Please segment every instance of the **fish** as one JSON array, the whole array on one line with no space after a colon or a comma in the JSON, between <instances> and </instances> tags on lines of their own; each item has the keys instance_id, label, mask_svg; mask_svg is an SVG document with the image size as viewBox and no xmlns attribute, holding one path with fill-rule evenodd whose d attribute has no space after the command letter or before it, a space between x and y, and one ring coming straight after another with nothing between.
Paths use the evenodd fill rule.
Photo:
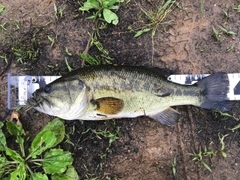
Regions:
<instances>
[{"instance_id":1,"label":"fish","mask_svg":"<svg viewBox=\"0 0 240 180\"><path fill-rule=\"evenodd\" d=\"M173 106L187 105L191 105L206 109L217 109L221 111L228 111L232 108L227 95L229 91L229 82L228 75L223 72L218 72L207 77L201 80L194 85L181 85L167 81L167 77L171 74L171 71L155 67L135 66L113 66L101 65L99 66L91 66L78 69L64 75L58 79L35 91L27 101L26 109L33 108L40 112L67 120L102 120L126 118L133 118L141 116L147 116L165 125L172 126L178 122L181 116L179 112L174 109Z\"/></svg>"}]
</instances>

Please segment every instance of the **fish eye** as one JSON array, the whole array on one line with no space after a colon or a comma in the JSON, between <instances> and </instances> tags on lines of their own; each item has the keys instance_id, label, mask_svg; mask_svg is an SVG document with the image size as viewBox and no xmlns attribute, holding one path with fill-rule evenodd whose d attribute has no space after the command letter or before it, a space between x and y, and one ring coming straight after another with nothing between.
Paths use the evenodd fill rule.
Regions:
<instances>
[{"instance_id":1,"label":"fish eye","mask_svg":"<svg viewBox=\"0 0 240 180\"><path fill-rule=\"evenodd\" d=\"M46 93L50 93L51 91L51 86L50 85L46 85L44 88L44 92Z\"/></svg>"}]
</instances>

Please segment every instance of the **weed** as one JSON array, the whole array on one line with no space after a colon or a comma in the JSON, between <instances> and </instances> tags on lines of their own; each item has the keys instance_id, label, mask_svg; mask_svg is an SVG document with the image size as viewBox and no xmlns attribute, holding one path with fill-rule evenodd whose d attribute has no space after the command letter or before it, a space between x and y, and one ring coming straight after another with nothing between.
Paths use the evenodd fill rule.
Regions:
<instances>
[{"instance_id":1,"label":"weed","mask_svg":"<svg viewBox=\"0 0 240 180\"><path fill-rule=\"evenodd\" d=\"M230 10L224 11L226 10L223 10L225 17L229 19L229 18L233 16L231 15L230 15L228 11Z\"/></svg>"},{"instance_id":2,"label":"weed","mask_svg":"<svg viewBox=\"0 0 240 180\"><path fill-rule=\"evenodd\" d=\"M72 165L73 159L70 152L64 151L60 148L52 148L57 145L63 140L65 132L65 128L63 122L57 118L48 123L41 132L39 132L32 142L27 155L25 149L25 141L29 138L26 138L26 134L20 123L15 124L11 121L7 121L6 124L7 129L10 134L16 137L16 143L19 147L20 154L17 150L14 150L7 146L6 138L2 130L0 129L1 142L0 143L0 168L1 166L0 175L1 179L19 179L23 180L28 179L41 179L45 180L48 179L47 174L53 179L57 179L62 178L67 180L73 179L77 180L78 176L76 171ZM0 127L1 129L5 125L0 121ZM39 171L39 169L43 169L43 172ZM18 117L14 115L14 117L18 119ZM32 165L30 169L30 165Z\"/></svg>"},{"instance_id":3,"label":"weed","mask_svg":"<svg viewBox=\"0 0 240 180\"><path fill-rule=\"evenodd\" d=\"M85 12L83 11L96 10L92 13L94 14L87 18L90 19L102 19L102 16L107 23L117 25L119 21L119 19L116 13L111 10L113 10L117 11L121 5L119 4L125 0L88 0L82 4L84 5L80 7L79 10Z\"/></svg>"},{"instance_id":4,"label":"weed","mask_svg":"<svg viewBox=\"0 0 240 180\"><path fill-rule=\"evenodd\" d=\"M239 13L240 9L240 5L237 6L239 7L233 8L233 9L238 11Z\"/></svg>"},{"instance_id":5,"label":"weed","mask_svg":"<svg viewBox=\"0 0 240 180\"><path fill-rule=\"evenodd\" d=\"M24 60L36 60L36 59L38 55L38 51L36 51L33 47L23 46L20 42L18 45L18 43L15 45L13 45L12 50L17 59L18 62L23 63Z\"/></svg>"},{"instance_id":6,"label":"weed","mask_svg":"<svg viewBox=\"0 0 240 180\"><path fill-rule=\"evenodd\" d=\"M70 66L66 57L65 58L65 62L67 66L69 72L71 72L73 70Z\"/></svg>"},{"instance_id":7,"label":"weed","mask_svg":"<svg viewBox=\"0 0 240 180\"><path fill-rule=\"evenodd\" d=\"M92 65L100 65L101 64L101 60L99 59L94 58L94 57L89 54L80 53L80 57L89 64Z\"/></svg>"},{"instance_id":8,"label":"weed","mask_svg":"<svg viewBox=\"0 0 240 180\"><path fill-rule=\"evenodd\" d=\"M204 6L205 0L201 0L201 6L200 6L202 14L205 14L205 10Z\"/></svg>"},{"instance_id":9,"label":"weed","mask_svg":"<svg viewBox=\"0 0 240 180\"><path fill-rule=\"evenodd\" d=\"M1 3L0 5L0 15L1 15L6 13L6 9Z\"/></svg>"},{"instance_id":10,"label":"weed","mask_svg":"<svg viewBox=\"0 0 240 180\"><path fill-rule=\"evenodd\" d=\"M204 151L201 151L200 149L199 153L195 153L194 151L194 153L190 153L191 156L193 156L193 159L191 160L196 161L198 162L202 165L208 170L211 172L213 171L211 169L203 159L203 157L208 156L214 156L217 154L213 151L208 151L206 147L205 146Z\"/></svg>"},{"instance_id":11,"label":"weed","mask_svg":"<svg viewBox=\"0 0 240 180\"><path fill-rule=\"evenodd\" d=\"M94 174L89 173L89 171L86 165L85 164L83 165L86 172L86 176L87 180L98 180L101 178L99 177Z\"/></svg>"},{"instance_id":12,"label":"weed","mask_svg":"<svg viewBox=\"0 0 240 180\"><path fill-rule=\"evenodd\" d=\"M147 23L141 27L136 29L131 26L129 26L129 30L136 32L135 36L133 37L138 37L144 33L150 31L151 29L151 37L153 38L155 35L157 29L160 24L166 24L171 22L163 22L163 21L167 15L169 13L173 10L171 8L175 2L174 0L169 0L164 3L165 4L160 5L157 9L157 11L147 11L142 8L141 7L142 12L146 15L147 19L151 22L149 23Z\"/></svg>"},{"instance_id":13,"label":"weed","mask_svg":"<svg viewBox=\"0 0 240 180\"><path fill-rule=\"evenodd\" d=\"M225 159L227 156L225 152L224 153L225 147L225 145L224 140L226 136L227 138L228 134L224 135L221 135L220 133L218 134L221 146L220 152Z\"/></svg>"},{"instance_id":14,"label":"weed","mask_svg":"<svg viewBox=\"0 0 240 180\"><path fill-rule=\"evenodd\" d=\"M7 55L0 55L0 59L3 59L4 60L6 64L8 64L8 60L6 56Z\"/></svg>"},{"instance_id":15,"label":"weed","mask_svg":"<svg viewBox=\"0 0 240 180\"><path fill-rule=\"evenodd\" d=\"M108 152L110 147L111 147L112 143L116 140L120 138L118 136L120 129L120 127L118 126L115 133L111 133L111 132L105 129L106 130L97 131L95 130L91 130L97 135L102 135L104 137L109 139L109 144L107 148L106 147L106 152ZM101 157L106 157L106 154L105 154Z\"/></svg>"},{"instance_id":16,"label":"weed","mask_svg":"<svg viewBox=\"0 0 240 180\"><path fill-rule=\"evenodd\" d=\"M106 62L108 64L112 64L112 62L110 61L114 60L110 57L109 56L109 52L105 49L104 48L101 42L98 40L96 35L91 39L90 46L90 47L95 46L96 46L99 51L101 52L100 56L101 57L97 56L94 57L88 54L82 53L80 53L80 57L85 61L91 65L100 65L102 61L103 62Z\"/></svg>"},{"instance_id":17,"label":"weed","mask_svg":"<svg viewBox=\"0 0 240 180\"><path fill-rule=\"evenodd\" d=\"M220 35L219 31L218 31L213 27L212 27L214 35L214 36L216 39L216 40L221 42L222 40L221 38L220 40Z\"/></svg>"},{"instance_id":18,"label":"weed","mask_svg":"<svg viewBox=\"0 0 240 180\"><path fill-rule=\"evenodd\" d=\"M6 30L5 25L8 23L6 22L2 24L0 24L0 30L8 31L7 30L7 28Z\"/></svg>"},{"instance_id":19,"label":"weed","mask_svg":"<svg viewBox=\"0 0 240 180\"><path fill-rule=\"evenodd\" d=\"M54 7L55 17L57 19L61 18L63 16L63 12L65 8L59 8L61 9L57 8L56 3L54 3Z\"/></svg>"},{"instance_id":20,"label":"weed","mask_svg":"<svg viewBox=\"0 0 240 180\"><path fill-rule=\"evenodd\" d=\"M221 26L219 26L223 32L227 34L228 35L235 35L236 33L232 31L230 31Z\"/></svg>"},{"instance_id":21,"label":"weed","mask_svg":"<svg viewBox=\"0 0 240 180\"><path fill-rule=\"evenodd\" d=\"M231 118L235 118L233 119L237 120L239 119L233 116L235 115L229 115L231 114L224 112L219 111L221 110L215 109L214 110L215 113L219 113L220 115L220 116L224 117L223 121L224 120L229 117Z\"/></svg>"},{"instance_id":22,"label":"weed","mask_svg":"<svg viewBox=\"0 0 240 180\"><path fill-rule=\"evenodd\" d=\"M66 46L65 51L66 52L68 56L72 56L72 52L71 54Z\"/></svg>"},{"instance_id":23,"label":"weed","mask_svg":"<svg viewBox=\"0 0 240 180\"><path fill-rule=\"evenodd\" d=\"M227 50L228 52L233 50L235 46L233 45L227 48Z\"/></svg>"},{"instance_id":24,"label":"weed","mask_svg":"<svg viewBox=\"0 0 240 180\"><path fill-rule=\"evenodd\" d=\"M229 130L233 131L231 132L233 132L238 129L240 128L240 124L237 125Z\"/></svg>"},{"instance_id":25,"label":"weed","mask_svg":"<svg viewBox=\"0 0 240 180\"><path fill-rule=\"evenodd\" d=\"M176 176L176 157L174 157L172 164L172 171L174 176Z\"/></svg>"},{"instance_id":26,"label":"weed","mask_svg":"<svg viewBox=\"0 0 240 180\"><path fill-rule=\"evenodd\" d=\"M20 25L19 22L11 22L12 26L13 24L15 28L13 29L16 31L20 29Z\"/></svg>"},{"instance_id":27,"label":"weed","mask_svg":"<svg viewBox=\"0 0 240 180\"><path fill-rule=\"evenodd\" d=\"M98 41L96 34L92 39L90 45L90 46L95 45L98 49L98 50L104 54L104 55L108 56L109 52L103 48L103 45L99 42L101 41Z\"/></svg>"},{"instance_id":28,"label":"weed","mask_svg":"<svg viewBox=\"0 0 240 180\"><path fill-rule=\"evenodd\" d=\"M55 41L54 39L49 36L48 35L48 39L49 39L51 43L51 47L54 45Z\"/></svg>"}]
</instances>

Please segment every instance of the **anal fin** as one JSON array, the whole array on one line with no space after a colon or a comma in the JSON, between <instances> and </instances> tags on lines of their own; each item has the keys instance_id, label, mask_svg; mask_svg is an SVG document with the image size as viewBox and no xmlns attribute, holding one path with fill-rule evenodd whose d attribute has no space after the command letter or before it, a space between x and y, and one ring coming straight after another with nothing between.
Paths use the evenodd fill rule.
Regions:
<instances>
[{"instance_id":1,"label":"anal fin","mask_svg":"<svg viewBox=\"0 0 240 180\"><path fill-rule=\"evenodd\" d=\"M150 115L148 116L155 120L160 122L165 125L171 126L176 124L179 120L180 113L173 109L169 107L170 108L168 108L161 112L153 115Z\"/></svg>"}]
</instances>

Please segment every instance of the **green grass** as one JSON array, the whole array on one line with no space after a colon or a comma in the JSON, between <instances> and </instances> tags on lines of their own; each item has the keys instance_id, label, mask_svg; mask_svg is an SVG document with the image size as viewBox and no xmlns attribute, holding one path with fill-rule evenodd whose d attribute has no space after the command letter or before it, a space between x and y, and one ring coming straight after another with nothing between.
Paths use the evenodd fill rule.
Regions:
<instances>
[{"instance_id":1,"label":"green grass","mask_svg":"<svg viewBox=\"0 0 240 180\"><path fill-rule=\"evenodd\" d=\"M194 157L192 159L192 161L195 161L199 163L205 168L209 171L212 172L211 168L210 167L205 161L204 157L209 156L214 156L217 154L213 151L211 150L209 151L205 146L204 151L201 151L201 149L198 153L192 152L194 153L190 153L190 156Z\"/></svg>"},{"instance_id":2,"label":"green grass","mask_svg":"<svg viewBox=\"0 0 240 180\"><path fill-rule=\"evenodd\" d=\"M172 7L175 3L175 1L173 0L169 0L164 3L162 1L162 4L158 6L156 10L145 10L145 9L141 7L141 10L147 18L148 22L144 22L143 20L140 27L137 27L129 26L129 30L135 32L135 38L138 37L144 33L151 31L151 37L153 38L159 26L164 24L168 24L172 21L164 22L164 20L168 14L172 11Z\"/></svg>"}]
</instances>

